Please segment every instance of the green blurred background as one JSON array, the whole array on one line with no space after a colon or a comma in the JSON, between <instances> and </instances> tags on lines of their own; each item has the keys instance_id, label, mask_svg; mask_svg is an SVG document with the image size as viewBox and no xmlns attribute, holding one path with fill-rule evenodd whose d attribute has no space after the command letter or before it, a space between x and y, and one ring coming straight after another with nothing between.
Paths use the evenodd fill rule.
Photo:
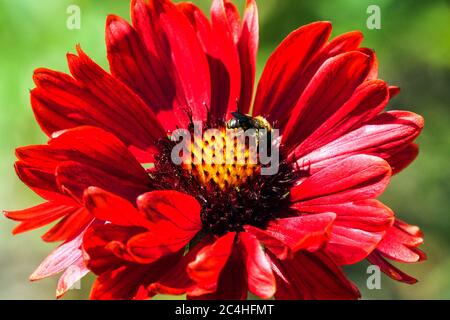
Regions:
<instances>
[{"instance_id":1,"label":"green blurred background","mask_svg":"<svg viewBox=\"0 0 450 320\"><path fill-rule=\"evenodd\" d=\"M376 49L380 62L380 77L392 84L401 86L402 92L391 104L390 108L404 108L422 114L426 120L426 128L418 141L421 147L420 156L412 166L394 178L383 199L402 219L421 226L426 235L424 249L428 255L428 262L401 267L419 279L419 283L413 286L397 283L383 276L381 290L366 290L366 262L347 269L349 276L357 283L366 299L450 299L450 168L449 164L450 146L450 2L445 0L427 1L401 0L345 0L334 1L266 0L258 1L260 13L260 50L258 60L258 74L260 74L267 58L280 41L290 32L299 26L317 20L330 20L334 25L333 35L353 30L361 30L365 35L364 46ZM67 71L65 52L74 51L75 44L80 43L86 52L103 66L107 68L104 38L104 25L107 14L113 13L129 18L129 0L96 1L92 0L0 0L0 205L0 209L18 209L37 204L41 201L18 180L13 169L14 149L19 146L46 142L35 121L29 103L29 91L33 86L31 78L34 69L41 66ZM27 278L44 257L53 249L54 245L43 243L40 239L41 230L14 237L10 234L14 223L0 216L0 299L53 299L57 278L30 283ZM67 6L75 4L81 8L81 30L66 29ZM381 9L381 30L369 30L366 26L368 5L378 5ZM81 290L72 290L64 299L87 299L92 278L82 280ZM208 11L209 0L193 1ZM243 9L244 0L237 4Z\"/></svg>"}]
</instances>

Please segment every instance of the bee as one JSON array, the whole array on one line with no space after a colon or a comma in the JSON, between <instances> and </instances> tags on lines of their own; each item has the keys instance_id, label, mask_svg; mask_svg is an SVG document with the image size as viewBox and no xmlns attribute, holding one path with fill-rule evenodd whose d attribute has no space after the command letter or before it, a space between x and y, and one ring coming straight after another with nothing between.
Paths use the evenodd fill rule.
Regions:
<instances>
[{"instance_id":1,"label":"bee","mask_svg":"<svg viewBox=\"0 0 450 320\"><path fill-rule=\"evenodd\" d=\"M228 121L226 125L227 129L242 129L246 131L250 129L254 129L256 131L254 136L258 139L257 144L266 143L263 145L267 145L267 150L268 154L272 154L272 133L273 135L272 127L268 121L260 116L254 117L242 113L238 111L236 112L232 112L233 118ZM258 148L262 146L259 144Z\"/></svg>"},{"instance_id":2,"label":"bee","mask_svg":"<svg viewBox=\"0 0 450 320\"><path fill-rule=\"evenodd\" d=\"M267 120L260 116L254 117L249 116L251 115L246 115L240 112L232 112L233 118L228 121L226 125L228 129L237 129L241 128L244 130L252 129L261 130L265 129L268 133L273 129Z\"/></svg>"}]
</instances>

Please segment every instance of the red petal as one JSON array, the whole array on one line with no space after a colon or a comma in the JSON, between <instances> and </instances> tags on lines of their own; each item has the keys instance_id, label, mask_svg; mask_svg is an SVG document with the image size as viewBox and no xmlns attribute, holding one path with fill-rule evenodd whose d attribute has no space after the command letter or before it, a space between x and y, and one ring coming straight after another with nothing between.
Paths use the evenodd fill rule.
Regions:
<instances>
[{"instance_id":1,"label":"red petal","mask_svg":"<svg viewBox=\"0 0 450 320\"><path fill-rule=\"evenodd\" d=\"M152 112L142 100L125 85L108 74L103 70L77 47L79 56L68 55L70 69L76 80L64 74L45 69L37 69L33 78L38 88L32 91L31 100L36 117L42 128L49 135L60 130L86 125L96 126L112 132L128 145L132 145L151 154L155 151L154 142L164 136L164 131Z\"/></svg>"},{"instance_id":2,"label":"red petal","mask_svg":"<svg viewBox=\"0 0 450 320\"><path fill-rule=\"evenodd\" d=\"M311 176L295 187L291 191L291 198L293 202L302 202L298 206L325 205L336 204L359 200L371 199L380 195L386 187L390 179L391 174L391 170L387 162L379 158L365 155L357 155L346 158L342 161L329 166Z\"/></svg>"},{"instance_id":3,"label":"red petal","mask_svg":"<svg viewBox=\"0 0 450 320\"><path fill-rule=\"evenodd\" d=\"M65 131L49 142L51 151L43 155L49 157L57 157L61 162L66 159L70 162L59 163L55 171L59 188L71 190L71 194L81 199L85 189L91 186L98 186L128 199L133 202L138 195L148 190L149 178L145 170L121 142L112 135L99 129L86 127L82 127Z\"/></svg>"},{"instance_id":4,"label":"red petal","mask_svg":"<svg viewBox=\"0 0 450 320\"><path fill-rule=\"evenodd\" d=\"M133 265L124 265L117 269L105 272L99 276L93 284L90 296L90 300L130 300L134 298L141 289L145 288L142 280L150 271L148 265L142 265L137 264Z\"/></svg>"},{"instance_id":5,"label":"red petal","mask_svg":"<svg viewBox=\"0 0 450 320\"><path fill-rule=\"evenodd\" d=\"M139 180L134 180L132 176L124 177L121 173L119 177L113 174L115 173L107 167L102 170L76 162L65 162L57 167L56 173L57 182L61 191L68 190L70 194L74 196L78 199L82 199L84 191L88 188L92 186L98 187L109 191L133 202L133 204L139 195L148 191L150 187L143 182L143 179Z\"/></svg>"},{"instance_id":6,"label":"red petal","mask_svg":"<svg viewBox=\"0 0 450 320\"><path fill-rule=\"evenodd\" d=\"M346 102L353 94L356 89L364 80L367 77L370 61L369 57L359 52L354 51L342 54L328 60L324 63L311 80L299 99L291 113L283 137L283 141L288 148L292 149L302 142L318 128Z\"/></svg>"},{"instance_id":7,"label":"red petal","mask_svg":"<svg viewBox=\"0 0 450 320\"><path fill-rule=\"evenodd\" d=\"M17 149L17 155L20 160L18 164L20 174L32 188L53 190L55 186L55 174L59 165L60 176L65 177L64 172L69 178L65 182L79 186L78 189L95 185L100 182L104 182L102 186L125 196L129 196L134 200L140 194L148 190L149 177L145 170L127 149L124 144L113 135L97 128L89 127L80 127L56 133L54 138L49 141L49 145L25 147ZM66 161L77 162L76 166L72 165L60 165ZM63 200L68 198L56 193L57 200ZM73 175L80 174L79 179L72 179ZM83 190L78 190L77 196L81 197ZM90 175L82 171L89 171Z\"/></svg>"},{"instance_id":8,"label":"red petal","mask_svg":"<svg viewBox=\"0 0 450 320\"><path fill-rule=\"evenodd\" d=\"M394 214L392 210L377 200L371 199L369 200L363 200L344 203L339 204L303 206L301 203L295 204L293 207L297 210L303 212L319 213L326 212L334 212L337 216L333 224L364 230L370 232L380 232L384 231L392 225L394 221Z\"/></svg>"},{"instance_id":9,"label":"red petal","mask_svg":"<svg viewBox=\"0 0 450 320\"><path fill-rule=\"evenodd\" d=\"M220 272L216 291L208 294L204 294L199 296L195 296L196 291L191 291L192 294L188 295L188 299L207 300L246 300L248 293L248 283L247 285L248 278L245 261L243 255L243 251L241 246L234 246L225 265Z\"/></svg>"},{"instance_id":10,"label":"red petal","mask_svg":"<svg viewBox=\"0 0 450 320\"><path fill-rule=\"evenodd\" d=\"M111 134L97 128L89 127L79 127L54 134L48 145L26 147L17 149L18 161L16 165L19 176L34 190L44 197L53 201L54 205L65 211L57 214L50 208L39 207L35 209L45 209L41 215L34 217L19 227L19 232L24 231L50 223L60 217L67 217L42 237L47 241L56 241L69 239L80 232L92 220L84 210L80 210L82 195L85 188L98 185L134 201L138 195L148 190L149 177L145 170L122 143Z\"/></svg>"},{"instance_id":11,"label":"red petal","mask_svg":"<svg viewBox=\"0 0 450 320\"><path fill-rule=\"evenodd\" d=\"M110 244L125 243L132 237L146 231L142 228L117 226L113 224L107 224L105 225L97 225L89 228L84 237L83 242L83 247L85 254L85 261L90 270L99 275L91 293L91 298L96 299L121 299L148 298L147 286L170 274L174 265L182 259L183 251L163 257L156 262L151 264L144 264L136 263L122 252L116 252L110 248Z\"/></svg>"},{"instance_id":12,"label":"red petal","mask_svg":"<svg viewBox=\"0 0 450 320\"><path fill-rule=\"evenodd\" d=\"M86 207L97 219L110 222L116 225L123 226L132 226L148 228L150 226L150 222L146 218L144 214L140 212L129 202L122 198L98 188L94 187L89 187L84 194L84 202Z\"/></svg>"},{"instance_id":13,"label":"red petal","mask_svg":"<svg viewBox=\"0 0 450 320\"><path fill-rule=\"evenodd\" d=\"M275 299L286 300L295 300L299 299L306 300L333 300L358 299L360 296L358 289L349 281L341 270L330 257L320 251L312 253L302 251L298 251L293 259L281 260L271 256L272 262L272 267L276 276L277 284L277 291L275 295Z\"/></svg>"},{"instance_id":14,"label":"red petal","mask_svg":"<svg viewBox=\"0 0 450 320\"><path fill-rule=\"evenodd\" d=\"M27 163L23 161L17 161L15 164L16 173L20 179L24 183L37 194L46 200L55 202L55 203L68 205L69 206L73 206L77 204L65 195L62 194L57 185L54 172L48 171Z\"/></svg>"},{"instance_id":15,"label":"red petal","mask_svg":"<svg viewBox=\"0 0 450 320\"><path fill-rule=\"evenodd\" d=\"M368 260L373 264L378 266L384 273L393 279L402 282L409 284L413 284L417 283L417 279L410 276L394 266L384 259L380 253L376 250L368 256Z\"/></svg>"},{"instance_id":16,"label":"red petal","mask_svg":"<svg viewBox=\"0 0 450 320\"><path fill-rule=\"evenodd\" d=\"M308 65L305 71L301 74L300 81L297 85L299 90L296 93L296 100L292 102L292 104L289 109L289 113L279 114L277 117L277 123L279 128L283 129L289 119L288 115L306 87L319 68L325 63L325 61L333 57L346 52L356 50L359 46L363 39L362 33L358 31L353 31L341 35L335 38L323 46L311 60ZM272 110L272 112L277 112L277 110Z\"/></svg>"},{"instance_id":17,"label":"red petal","mask_svg":"<svg viewBox=\"0 0 450 320\"><path fill-rule=\"evenodd\" d=\"M228 0L219 0L219 2L222 2L225 10L226 18L228 21L229 27L229 31L234 43L237 43L239 40L241 29L240 15L238 10L236 6L232 1Z\"/></svg>"},{"instance_id":18,"label":"red petal","mask_svg":"<svg viewBox=\"0 0 450 320\"><path fill-rule=\"evenodd\" d=\"M330 239L325 249L326 251L338 265L347 265L354 264L364 259L374 250L381 240L385 232L369 232L359 229L346 227L335 225L333 228Z\"/></svg>"},{"instance_id":19,"label":"red petal","mask_svg":"<svg viewBox=\"0 0 450 320\"><path fill-rule=\"evenodd\" d=\"M240 233L238 238L243 249L248 278L248 288L250 292L263 299L269 299L275 294L276 288L275 278L272 272L270 263L260 245L259 241L253 236L247 233Z\"/></svg>"},{"instance_id":20,"label":"red petal","mask_svg":"<svg viewBox=\"0 0 450 320\"><path fill-rule=\"evenodd\" d=\"M194 28L208 58L211 72L212 96L210 115L216 118L221 119L237 109L244 113L249 113L254 83L258 42L258 15L255 1L248 0L246 8L242 28L240 24L240 16L236 7L232 2L221 0L215 0L211 7L212 25L198 7L190 3L180 3L176 6L187 16Z\"/></svg>"},{"instance_id":21,"label":"red petal","mask_svg":"<svg viewBox=\"0 0 450 320\"><path fill-rule=\"evenodd\" d=\"M327 44L317 53L309 64L306 70L301 76L301 84L300 89L297 94L297 97L300 97L303 91L321 66L329 59L343 53L356 50L359 46L363 39L362 33L358 31L352 31L338 36L332 40ZM286 115L282 115L284 119L277 120L277 123L279 123L279 128L283 129L289 119ZM295 101L291 107L292 109L297 101Z\"/></svg>"},{"instance_id":22,"label":"red petal","mask_svg":"<svg viewBox=\"0 0 450 320\"><path fill-rule=\"evenodd\" d=\"M173 229L172 232L178 230L186 233L190 233L194 234L200 230L202 226L200 218L200 213L201 209L200 205L194 197L175 191L154 191L140 196L137 202L140 209L154 225L154 232L158 232L158 235L168 235L163 231L159 232L158 230L167 229L165 228Z\"/></svg>"},{"instance_id":23,"label":"red petal","mask_svg":"<svg viewBox=\"0 0 450 320\"><path fill-rule=\"evenodd\" d=\"M378 60L374 50L367 48L360 48L357 50L369 56L370 58L370 69L368 74L366 78L368 80L373 80L378 79Z\"/></svg>"},{"instance_id":24,"label":"red petal","mask_svg":"<svg viewBox=\"0 0 450 320\"><path fill-rule=\"evenodd\" d=\"M163 13L160 17L160 22L167 38L176 75L184 94L184 98L181 103L181 106L191 108L193 120L206 120L208 111L204 106L210 106L211 97L210 80L208 62L194 31L188 20L176 8L173 4L165 2L162 6Z\"/></svg>"},{"instance_id":25,"label":"red petal","mask_svg":"<svg viewBox=\"0 0 450 320\"><path fill-rule=\"evenodd\" d=\"M363 200L348 203L310 206L294 205L297 210L307 212L325 212L332 211L337 215L326 250L333 258L337 264L342 265L355 263L367 257L368 254L373 251L382 238L385 232L392 224L394 220L394 212L377 200Z\"/></svg>"},{"instance_id":26,"label":"red petal","mask_svg":"<svg viewBox=\"0 0 450 320\"><path fill-rule=\"evenodd\" d=\"M417 262L426 259L425 253L416 248L423 243L423 238L417 226L411 226L399 220L396 220L395 224L388 230L385 236L378 246L377 248L379 252L390 259L402 262L409 263Z\"/></svg>"},{"instance_id":27,"label":"red petal","mask_svg":"<svg viewBox=\"0 0 450 320\"><path fill-rule=\"evenodd\" d=\"M411 235L418 237L422 237L424 235L418 226L410 225L402 220L396 219L395 222L395 226Z\"/></svg>"},{"instance_id":28,"label":"red petal","mask_svg":"<svg viewBox=\"0 0 450 320\"><path fill-rule=\"evenodd\" d=\"M92 288L90 299L95 300L116 300L147 299L149 295L147 288L148 285L157 281L162 277L166 276L172 269L173 265L181 258L181 254L173 254L158 261L152 264L146 265L130 263L124 264L119 267L112 269L101 274L96 280Z\"/></svg>"},{"instance_id":29,"label":"red petal","mask_svg":"<svg viewBox=\"0 0 450 320\"><path fill-rule=\"evenodd\" d=\"M257 115L268 116L270 121L278 120L283 122L283 117L287 118L292 108L297 101L305 85L299 80L313 57L325 44L331 32L331 24L327 22L317 22L302 27L290 34L281 44L270 57L267 63L260 80L257 91L253 114Z\"/></svg>"},{"instance_id":30,"label":"red petal","mask_svg":"<svg viewBox=\"0 0 450 320\"><path fill-rule=\"evenodd\" d=\"M131 3L131 14L134 27L144 48L143 54L148 60L151 65L155 80L159 84L155 84L155 95L159 95L167 102L161 105L151 105L158 117L160 123L164 124L166 130L172 130L185 121L185 116L184 111L179 109L175 101L177 98L177 89L174 76L173 65L170 55L162 54L165 52L170 52L170 47L167 46L167 42L160 22L156 10L151 10L144 0L133 0ZM136 88L139 84L137 79L129 79L128 83L134 82L131 86ZM123 70L122 77L125 77L126 70ZM150 73L146 75L152 77Z\"/></svg>"},{"instance_id":31,"label":"red petal","mask_svg":"<svg viewBox=\"0 0 450 320\"><path fill-rule=\"evenodd\" d=\"M198 253L206 246L211 245L215 240L211 237L205 237L197 244L185 255L180 260L172 270L156 282L151 284L148 288L151 296L158 294L180 295L195 290L195 283L189 276L187 270L188 264L194 261Z\"/></svg>"},{"instance_id":32,"label":"red petal","mask_svg":"<svg viewBox=\"0 0 450 320\"><path fill-rule=\"evenodd\" d=\"M127 256L125 252L119 252L111 250L110 243L126 243L131 237L146 231L142 228L117 226L113 224L106 224L104 225L94 225L87 230L83 239L83 248L85 255L86 264L91 271L98 275L117 268L124 264L124 261L134 261L132 257Z\"/></svg>"},{"instance_id":33,"label":"red petal","mask_svg":"<svg viewBox=\"0 0 450 320\"><path fill-rule=\"evenodd\" d=\"M368 154L387 159L396 153L407 147L420 133L424 125L423 118L416 114L404 111L390 111L380 115L372 121L365 125L351 132L313 152L299 159L298 164L309 168L312 174L336 162L345 157L356 154Z\"/></svg>"},{"instance_id":34,"label":"red petal","mask_svg":"<svg viewBox=\"0 0 450 320\"><path fill-rule=\"evenodd\" d=\"M303 84L302 91L316 73L319 68L329 59L343 53L357 50L363 39L363 34L359 31L353 31L342 34L336 37L322 47L322 49L317 53L309 64L307 70L302 76L302 80ZM299 93L300 98L301 93Z\"/></svg>"},{"instance_id":35,"label":"red petal","mask_svg":"<svg viewBox=\"0 0 450 320\"><path fill-rule=\"evenodd\" d=\"M186 128L190 121L187 113L191 112L194 121L202 121L207 119L207 108L210 104L211 98L210 80L208 62L194 31L187 18L178 10L174 4L168 1L152 0L147 4L142 0L134 0L132 4L132 18L134 26L147 51L147 55L156 58L165 72L164 75L170 77L170 84L175 90L175 95L172 102L173 112L168 112L159 109L158 116L161 122L174 123L173 118L177 119L179 126Z\"/></svg>"},{"instance_id":36,"label":"red petal","mask_svg":"<svg viewBox=\"0 0 450 320\"><path fill-rule=\"evenodd\" d=\"M21 222L21 224L14 229L13 234L18 234L41 227L50 223L66 215L70 215L74 212L80 209L79 208L62 205L55 204L51 202L47 202L37 206L29 208L24 210L16 211L9 211L5 212L5 216L10 219Z\"/></svg>"},{"instance_id":37,"label":"red petal","mask_svg":"<svg viewBox=\"0 0 450 320\"><path fill-rule=\"evenodd\" d=\"M33 273L30 277L30 280L33 281L38 280L49 277L64 271L65 270L76 263L82 255L82 252L80 247L82 241L83 233L77 237L70 241L66 242L61 245L50 254L40 265Z\"/></svg>"},{"instance_id":38,"label":"red petal","mask_svg":"<svg viewBox=\"0 0 450 320\"><path fill-rule=\"evenodd\" d=\"M192 197L175 191L154 191L138 197L138 207L146 216L150 222L148 227L150 231L133 237L127 242L128 251L133 257L142 262L149 263L154 261L165 255L178 251L187 245L192 238L199 232L202 226L200 219L200 206L196 200Z\"/></svg>"},{"instance_id":39,"label":"red petal","mask_svg":"<svg viewBox=\"0 0 450 320\"><path fill-rule=\"evenodd\" d=\"M402 150L398 152L393 154L385 160L390 164L393 172L393 175L399 173L408 167L417 157L419 153L419 148L417 144L412 143Z\"/></svg>"},{"instance_id":40,"label":"red petal","mask_svg":"<svg viewBox=\"0 0 450 320\"><path fill-rule=\"evenodd\" d=\"M373 80L362 83L348 100L327 119L307 138L297 147L295 153L297 157L307 154L314 150L319 148L324 145L337 139L346 133L361 126L361 124L365 123L371 120L385 108L389 100L389 94L387 84L380 80Z\"/></svg>"},{"instance_id":41,"label":"red petal","mask_svg":"<svg viewBox=\"0 0 450 320\"><path fill-rule=\"evenodd\" d=\"M395 86L389 86L389 91L390 97L391 99L398 95L400 93L401 89L399 87Z\"/></svg>"},{"instance_id":42,"label":"red petal","mask_svg":"<svg viewBox=\"0 0 450 320\"><path fill-rule=\"evenodd\" d=\"M212 91L216 94L220 94L220 90L229 89L228 100L228 105L222 106L220 110L215 110L216 116L229 116L230 112L236 111L237 105L241 91L241 75L239 51L237 45L239 38L240 18L234 5L228 1L220 0L213 0L211 7L212 36L216 39L216 48L212 50L208 50L213 60L213 67L210 69L217 74L221 80L214 83L215 87ZM220 65L215 60L215 59L220 60ZM222 88L218 87L222 84ZM222 100L227 97L226 95Z\"/></svg>"},{"instance_id":43,"label":"red petal","mask_svg":"<svg viewBox=\"0 0 450 320\"><path fill-rule=\"evenodd\" d=\"M69 161L76 161L94 167L101 168L107 166L111 173L123 177L130 176L134 179L143 183L148 183L148 176L143 168L128 151L122 142L113 135L100 129L91 127L80 127L60 132L56 134L49 142L50 147L54 150L60 150L62 154L59 160L66 159Z\"/></svg>"},{"instance_id":44,"label":"red petal","mask_svg":"<svg viewBox=\"0 0 450 320\"><path fill-rule=\"evenodd\" d=\"M142 233L131 238L128 242L126 246L120 247L116 247L115 243L111 249L126 250L131 255L132 259L140 263L144 263L146 264L154 262L163 257L176 252L184 248L195 235L191 233L182 233L177 230L161 229L154 233L150 232ZM166 233L165 237L160 236L156 233L165 231Z\"/></svg>"},{"instance_id":45,"label":"red petal","mask_svg":"<svg viewBox=\"0 0 450 320\"><path fill-rule=\"evenodd\" d=\"M123 141L128 141L137 147L141 147L146 151L145 147L153 147L154 142L164 136L164 131L159 123L156 119L154 114L142 100L132 91L125 85L110 75L86 55L78 45L77 52L78 56L69 54L67 57L70 70L74 78L94 96L110 108L113 113L113 117L120 115L121 121L114 122L115 129L124 128L116 134L120 137L127 137ZM116 131L110 132L116 133Z\"/></svg>"},{"instance_id":46,"label":"red petal","mask_svg":"<svg viewBox=\"0 0 450 320\"><path fill-rule=\"evenodd\" d=\"M72 213L65 215L66 216L42 236L42 239L47 242L52 242L63 241L67 239L72 239L86 229L89 224L93 222L93 216L84 208L79 208Z\"/></svg>"},{"instance_id":47,"label":"red petal","mask_svg":"<svg viewBox=\"0 0 450 320\"><path fill-rule=\"evenodd\" d=\"M191 262L188 266L188 274L196 283L198 287L195 292L191 292L192 297L215 292L217 288L219 277L223 268L224 268L231 254L235 240L236 234L233 232L226 235L220 238L213 244L204 248L198 253L195 261Z\"/></svg>"},{"instance_id":48,"label":"red petal","mask_svg":"<svg viewBox=\"0 0 450 320\"><path fill-rule=\"evenodd\" d=\"M113 75L124 82L137 93L155 113L161 124L166 130L170 130L176 127L177 123L176 119L168 117L164 117L162 113L170 113L172 105L172 101L176 96L174 85L169 78L156 57L146 53L146 49L135 29L131 26L123 19L114 15L110 15L107 20L106 27L106 39L109 64Z\"/></svg>"},{"instance_id":49,"label":"red petal","mask_svg":"<svg viewBox=\"0 0 450 320\"><path fill-rule=\"evenodd\" d=\"M294 253L299 250L316 251L328 240L333 222L336 217L335 213L325 213L319 214L306 215L290 218L279 219L272 222L263 230L250 226L245 227L247 231L257 237L264 245L281 259L287 258L287 253ZM288 247L290 252L286 252L283 247Z\"/></svg>"},{"instance_id":50,"label":"red petal","mask_svg":"<svg viewBox=\"0 0 450 320\"><path fill-rule=\"evenodd\" d=\"M256 69L256 63L259 41L259 26L257 5L255 0L247 0L242 29L238 43L238 47L240 59L241 73L241 92L238 106L238 110L245 114L249 114L253 97Z\"/></svg>"},{"instance_id":51,"label":"red petal","mask_svg":"<svg viewBox=\"0 0 450 320\"><path fill-rule=\"evenodd\" d=\"M333 39L327 44L324 47L321 51L318 58L316 58L316 63L322 62L329 58L345 52L356 50L359 46L363 40L363 34L359 31L351 31L338 36Z\"/></svg>"},{"instance_id":52,"label":"red petal","mask_svg":"<svg viewBox=\"0 0 450 320\"><path fill-rule=\"evenodd\" d=\"M236 50L234 44L226 43L221 42L222 33L212 28L211 23L200 8L189 2L182 2L177 4L177 8L187 17L195 30L198 38L208 59L210 71L211 93L211 99L210 114L211 118L222 119L229 108L236 108L236 98L238 94L239 86L239 62L237 59ZM234 102L231 96L235 97Z\"/></svg>"}]
</instances>

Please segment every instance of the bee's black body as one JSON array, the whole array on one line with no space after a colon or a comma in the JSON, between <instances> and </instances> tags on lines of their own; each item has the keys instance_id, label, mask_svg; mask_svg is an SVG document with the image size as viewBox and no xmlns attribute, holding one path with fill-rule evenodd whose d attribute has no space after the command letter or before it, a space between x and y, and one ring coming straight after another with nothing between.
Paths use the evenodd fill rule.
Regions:
<instances>
[{"instance_id":1,"label":"bee's black body","mask_svg":"<svg viewBox=\"0 0 450 320\"><path fill-rule=\"evenodd\" d=\"M228 121L227 124L227 128L230 129L237 129L242 128L243 130L254 129L261 130L265 129L269 131L271 130L270 126L267 122L266 120L261 117L258 117L254 118L248 115L243 114L239 112L232 112L233 118Z\"/></svg>"}]
</instances>

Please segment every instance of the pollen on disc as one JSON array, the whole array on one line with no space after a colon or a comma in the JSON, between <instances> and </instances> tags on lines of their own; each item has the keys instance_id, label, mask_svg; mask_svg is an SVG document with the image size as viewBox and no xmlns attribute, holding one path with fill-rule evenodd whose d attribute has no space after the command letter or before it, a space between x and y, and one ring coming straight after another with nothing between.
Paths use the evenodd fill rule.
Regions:
<instances>
[{"instance_id":1,"label":"pollen on disc","mask_svg":"<svg viewBox=\"0 0 450 320\"><path fill-rule=\"evenodd\" d=\"M206 188L215 185L224 190L244 184L250 176L254 175L259 169L259 165L250 154L249 140L242 136L242 132L237 129L230 129L222 128L218 130L204 132L203 139L198 139L191 144L191 157L192 163L183 165L184 169L197 178Z\"/></svg>"}]
</instances>

